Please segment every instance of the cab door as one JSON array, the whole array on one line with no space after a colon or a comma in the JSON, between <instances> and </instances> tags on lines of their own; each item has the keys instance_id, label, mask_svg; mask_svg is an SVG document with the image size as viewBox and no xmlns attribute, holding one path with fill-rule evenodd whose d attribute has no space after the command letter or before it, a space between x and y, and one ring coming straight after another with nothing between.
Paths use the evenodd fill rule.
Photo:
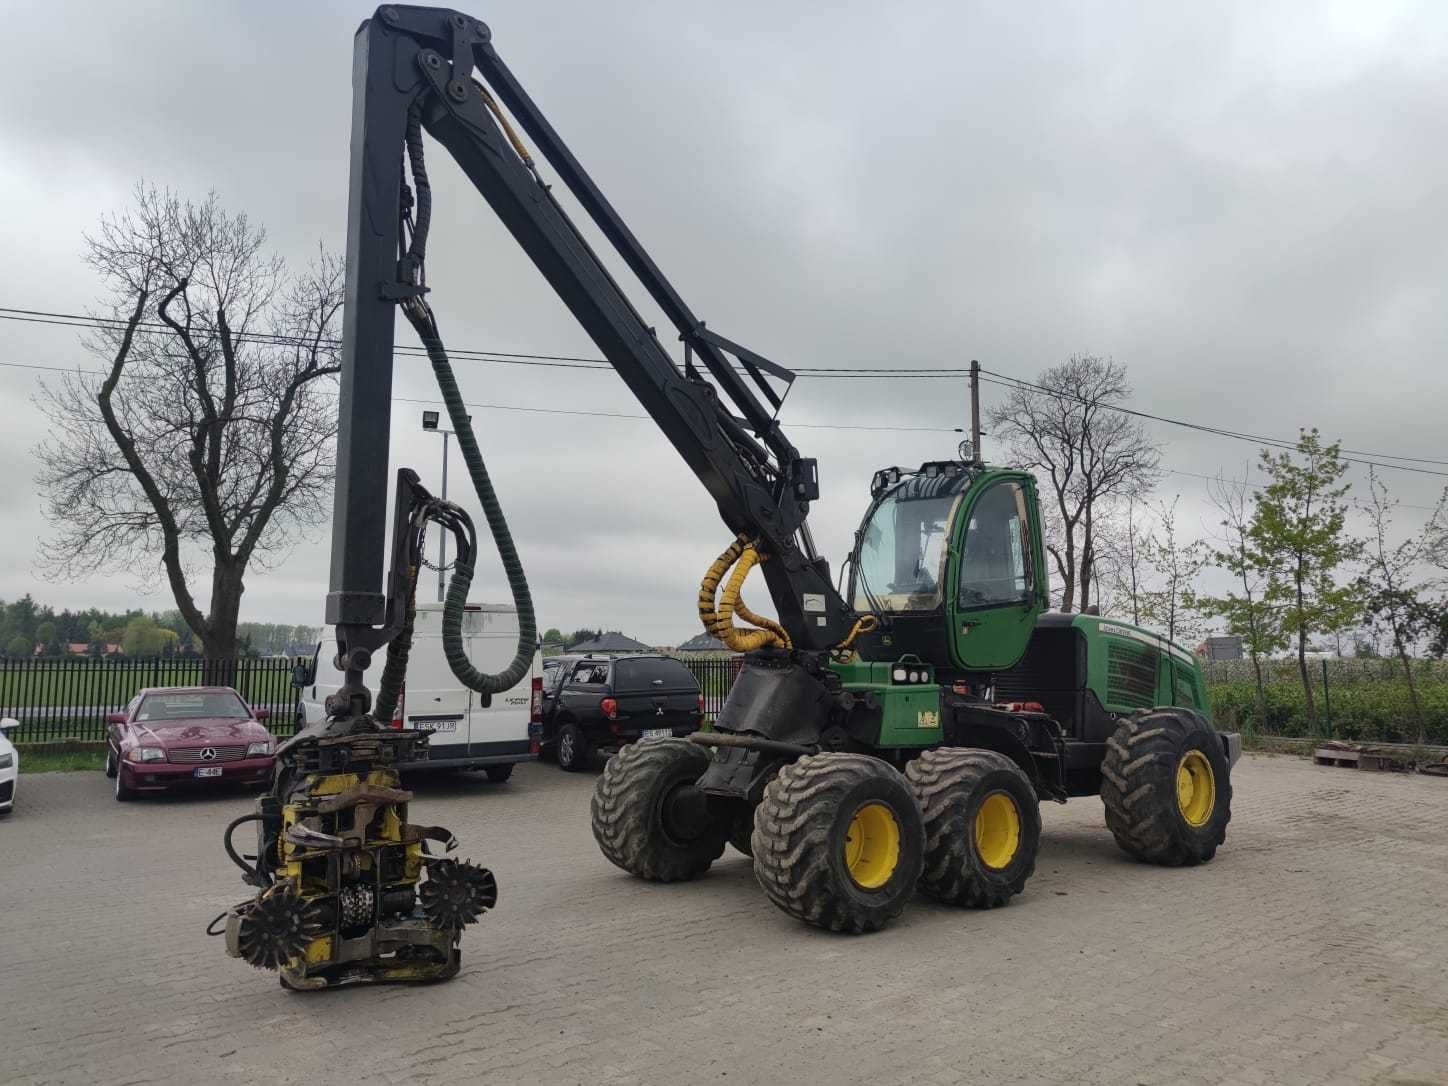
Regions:
<instances>
[{"instance_id":1,"label":"cab door","mask_svg":"<svg viewBox=\"0 0 1448 1086\"><path fill-rule=\"evenodd\" d=\"M1013 666L1023 655L1046 600L1046 575L1034 480L1024 473L987 473L975 485L960 508L952 538L952 578L948 608L952 654L957 666L972 670L994 670Z\"/></svg>"}]
</instances>

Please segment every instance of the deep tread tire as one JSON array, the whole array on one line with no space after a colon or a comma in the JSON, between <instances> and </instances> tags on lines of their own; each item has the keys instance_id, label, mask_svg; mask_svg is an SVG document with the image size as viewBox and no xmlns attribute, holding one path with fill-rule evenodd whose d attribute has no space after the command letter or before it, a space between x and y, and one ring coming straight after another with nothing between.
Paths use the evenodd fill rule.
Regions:
<instances>
[{"instance_id":1,"label":"deep tread tire","mask_svg":"<svg viewBox=\"0 0 1448 1086\"><path fill-rule=\"evenodd\" d=\"M879 929L899 915L913 895L923 864L924 833L919 809L904 777L889 764L864 754L826 753L806 756L785 767L765 788L763 798L756 810L752 846L756 876L769 899L785 912L811 925L833 931L859 933ZM899 858L889 878L878 888L865 890L855 883L846 867L844 845L849 824L862 803L881 802L889 807L900 830Z\"/></svg>"},{"instance_id":2,"label":"deep tread tire","mask_svg":"<svg viewBox=\"0 0 1448 1086\"><path fill-rule=\"evenodd\" d=\"M1165 709L1137 715L1121 721L1109 742L1102 766L1101 794L1105 807L1107 824L1121 849L1137 860L1169 866L1185 866L1208 862L1225 840L1232 795L1230 768L1217 733L1204 718L1187 710ZM1204 825L1190 825L1177 807L1176 772L1181 760L1190 750L1200 750L1208 761L1214 778L1215 804Z\"/></svg>"},{"instance_id":3,"label":"deep tread tire","mask_svg":"<svg viewBox=\"0 0 1448 1086\"><path fill-rule=\"evenodd\" d=\"M939 748L925 751L906 766L906 776L921 809L925 835L925 862L919 885L922 890L945 903L969 907L992 908L1004 905L1022 890L1035 868L1041 829L1038 799L1029 778L1013 760L999 752L969 748ZM997 869L985 864L977 847L975 829L977 815L987 796L1003 791L1013 800L1020 819L1020 838L1010 862Z\"/></svg>"},{"instance_id":4,"label":"deep tread tire","mask_svg":"<svg viewBox=\"0 0 1448 1086\"><path fill-rule=\"evenodd\" d=\"M709 767L709 756L702 747L682 739L662 739L627 745L610 759L596 784L592 804L592 831L604 856L621 869L648 881L669 882L689 880L706 871L725 849L726 825L716 820L697 836L686 837L670 831L666 823L666 802L677 787L694 784Z\"/></svg>"},{"instance_id":5,"label":"deep tread tire","mask_svg":"<svg viewBox=\"0 0 1448 1086\"><path fill-rule=\"evenodd\" d=\"M566 723L560 730L556 748L558 765L564 770L570 772L585 772L592 766L593 749L586 736L576 724Z\"/></svg>"}]
</instances>

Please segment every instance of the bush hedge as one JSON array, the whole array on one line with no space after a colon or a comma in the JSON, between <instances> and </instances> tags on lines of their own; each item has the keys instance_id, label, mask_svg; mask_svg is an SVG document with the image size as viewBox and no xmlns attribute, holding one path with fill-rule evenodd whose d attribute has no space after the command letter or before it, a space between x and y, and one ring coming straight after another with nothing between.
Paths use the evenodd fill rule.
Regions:
<instances>
[{"instance_id":1,"label":"bush hedge","mask_svg":"<svg viewBox=\"0 0 1448 1086\"><path fill-rule=\"evenodd\" d=\"M1314 695L1320 724L1315 735L1350 740L1416 743L1418 729L1406 683L1400 674L1390 679L1384 669L1374 669L1374 673L1349 676L1329 671L1330 713L1326 710L1320 671L1314 677ZM1305 696L1300 682L1286 682L1276 677L1266 687L1266 721L1259 719L1254 682L1249 678L1214 682L1209 675L1207 686L1217 726L1258 734L1289 737L1314 735L1307 722ZM1425 669L1430 673L1416 679L1424 716L1427 742L1448 745L1448 685L1439 669Z\"/></svg>"}]
</instances>

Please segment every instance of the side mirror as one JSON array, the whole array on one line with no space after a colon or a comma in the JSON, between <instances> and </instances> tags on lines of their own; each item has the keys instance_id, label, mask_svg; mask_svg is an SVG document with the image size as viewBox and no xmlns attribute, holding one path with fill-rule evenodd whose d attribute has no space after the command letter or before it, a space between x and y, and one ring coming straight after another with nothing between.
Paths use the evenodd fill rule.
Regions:
<instances>
[{"instance_id":1,"label":"side mirror","mask_svg":"<svg viewBox=\"0 0 1448 1086\"><path fill-rule=\"evenodd\" d=\"M269 708L257 708L253 710L253 715L256 720L261 722L265 722L269 720L271 716Z\"/></svg>"},{"instance_id":2,"label":"side mirror","mask_svg":"<svg viewBox=\"0 0 1448 1086\"><path fill-rule=\"evenodd\" d=\"M6 733L19 727L20 723L18 719L11 717L0 718L0 734Z\"/></svg>"},{"instance_id":3,"label":"side mirror","mask_svg":"<svg viewBox=\"0 0 1448 1086\"><path fill-rule=\"evenodd\" d=\"M126 714L123 712L111 712L107 714L107 722L113 724L122 724L126 723Z\"/></svg>"}]
</instances>

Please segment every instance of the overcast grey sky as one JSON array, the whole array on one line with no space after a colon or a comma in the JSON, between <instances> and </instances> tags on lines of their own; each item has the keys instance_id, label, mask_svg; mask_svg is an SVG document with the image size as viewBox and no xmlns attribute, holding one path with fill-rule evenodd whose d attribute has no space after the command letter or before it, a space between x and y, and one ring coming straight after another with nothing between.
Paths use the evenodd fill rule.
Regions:
<instances>
[{"instance_id":1,"label":"overcast grey sky","mask_svg":"<svg viewBox=\"0 0 1448 1086\"><path fill-rule=\"evenodd\" d=\"M1022 4L506 3L468 8L491 25L498 49L694 309L714 328L790 366L984 365L1027 378L1076 351L1111 355L1129 367L1139 409L1275 436L1313 425L1352 448L1444 460L1445 195L1448 191L1448 8L1436 3ZM1 305L77 312L94 302L97 284L81 259L82 235L141 178L200 197L209 189L266 224L278 249L301 262L319 241L340 249L345 210L352 32L372 7L361 3L131 3L30 7L0 43ZM529 573L542 626L605 625L662 644L693 635L696 580L727 538L705 493L647 421L477 409L474 422ZM436 207L428 267L434 306L450 346L596 356L596 351L439 147L433 150ZM1 366L0 598L29 592L57 606L171 607L164 591L139 599L124 575L60 584L39 581L32 563L48 532L31 478L43 420L30 402L38 374ZM872 469L950 455L957 435L796 428L790 437L820 462L823 494L811 521L822 548L838 563L863 508ZM783 418L789 424L961 426L967 409L964 380L799 381ZM616 374L458 363L464 394L475 403L638 413ZM277 569L250 580L242 617L262 621L318 622L327 581L326 530ZM92 366L73 331L0 321L0 362ZM1252 446L1155 426L1169 468L1208 474L1256 459ZM437 482L441 443L418 432L419 404L396 405L392 459ZM1183 494L1182 518L1195 527L1206 517L1201 480L1169 474L1162 491ZM1387 477L1403 501L1428 506L1445 478L1393 472ZM402 361L395 395L433 398L426 363ZM507 598L495 559L481 567L475 598Z\"/></svg>"}]
</instances>

